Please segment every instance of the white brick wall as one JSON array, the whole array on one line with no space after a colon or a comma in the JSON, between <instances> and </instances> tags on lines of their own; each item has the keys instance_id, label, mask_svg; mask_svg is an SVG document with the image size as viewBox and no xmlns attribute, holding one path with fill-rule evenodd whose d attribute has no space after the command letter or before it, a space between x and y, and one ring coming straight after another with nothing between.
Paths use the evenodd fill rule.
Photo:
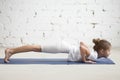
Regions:
<instances>
[{"instance_id":1,"label":"white brick wall","mask_svg":"<svg viewBox=\"0 0 120 80\"><path fill-rule=\"evenodd\" d=\"M120 0L0 0L0 46L5 46L3 47L12 46L18 46L26 44L41 44L44 42L49 42L59 40L63 40L63 39L71 42L75 41L77 42L82 40L83 41L90 45L92 45L91 39L96 38L102 38L106 39L110 41L114 47L120 47Z\"/></svg>"}]
</instances>

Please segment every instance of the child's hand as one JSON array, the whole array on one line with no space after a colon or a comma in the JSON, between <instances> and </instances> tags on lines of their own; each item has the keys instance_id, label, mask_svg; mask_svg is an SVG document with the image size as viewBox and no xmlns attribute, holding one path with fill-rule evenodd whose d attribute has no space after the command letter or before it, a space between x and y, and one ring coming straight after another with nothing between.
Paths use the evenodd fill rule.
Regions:
<instances>
[{"instance_id":1,"label":"child's hand","mask_svg":"<svg viewBox=\"0 0 120 80\"><path fill-rule=\"evenodd\" d=\"M95 64L96 62L89 60L87 61L85 61L85 63L90 64Z\"/></svg>"}]
</instances>

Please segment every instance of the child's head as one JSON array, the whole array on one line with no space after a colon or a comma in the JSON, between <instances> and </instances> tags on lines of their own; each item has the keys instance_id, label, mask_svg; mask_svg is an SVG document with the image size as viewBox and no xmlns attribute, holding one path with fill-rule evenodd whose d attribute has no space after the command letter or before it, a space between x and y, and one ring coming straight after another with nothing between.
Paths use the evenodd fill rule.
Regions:
<instances>
[{"instance_id":1,"label":"child's head","mask_svg":"<svg viewBox=\"0 0 120 80\"><path fill-rule=\"evenodd\" d=\"M97 39L93 39L93 43L95 44L93 48L96 52L97 50L98 56L99 57L106 57L106 58L110 55L111 43L106 40L102 39L98 39L100 38Z\"/></svg>"}]
</instances>

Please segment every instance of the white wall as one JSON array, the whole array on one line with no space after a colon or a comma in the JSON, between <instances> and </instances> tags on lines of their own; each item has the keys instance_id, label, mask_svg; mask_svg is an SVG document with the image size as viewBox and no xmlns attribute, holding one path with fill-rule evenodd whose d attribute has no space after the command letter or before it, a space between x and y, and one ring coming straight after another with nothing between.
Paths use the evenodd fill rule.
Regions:
<instances>
[{"instance_id":1,"label":"white wall","mask_svg":"<svg viewBox=\"0 0 120 80\"><path fill-rule=\"evenodd\" d=\"M106 39L110 41L114 47L120 47L120 0L0 0L0 46L8 47L9 46L18 46L26 44L41 44L44 42L53 42L57 40L63 40L63 39L71 42L73 41L77 41L77 42L82 40L87 43L87 44L92 45L91 39L96 38L102 38Z\"/></svg>"}]
</instances>

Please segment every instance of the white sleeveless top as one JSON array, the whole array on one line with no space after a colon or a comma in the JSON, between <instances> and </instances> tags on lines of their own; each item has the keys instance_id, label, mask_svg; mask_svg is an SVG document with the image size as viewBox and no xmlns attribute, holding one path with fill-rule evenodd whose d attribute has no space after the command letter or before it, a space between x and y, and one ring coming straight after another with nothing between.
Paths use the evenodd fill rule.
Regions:
<instances>
[{"instance_id":1,"label":"white sleeveless top","mask_svg":"<svg viewBox=\"0 0 120 80\"><path fill-rule=\"evenodd\" d=\"M80 48L77 46L72 46L69 52L68 57L68 61L81 61L82 59L80 52ZM98 55L96 51L92 51L89 56L88 59L95 61L98 57Z\"/></svg>"}]
</instances>

